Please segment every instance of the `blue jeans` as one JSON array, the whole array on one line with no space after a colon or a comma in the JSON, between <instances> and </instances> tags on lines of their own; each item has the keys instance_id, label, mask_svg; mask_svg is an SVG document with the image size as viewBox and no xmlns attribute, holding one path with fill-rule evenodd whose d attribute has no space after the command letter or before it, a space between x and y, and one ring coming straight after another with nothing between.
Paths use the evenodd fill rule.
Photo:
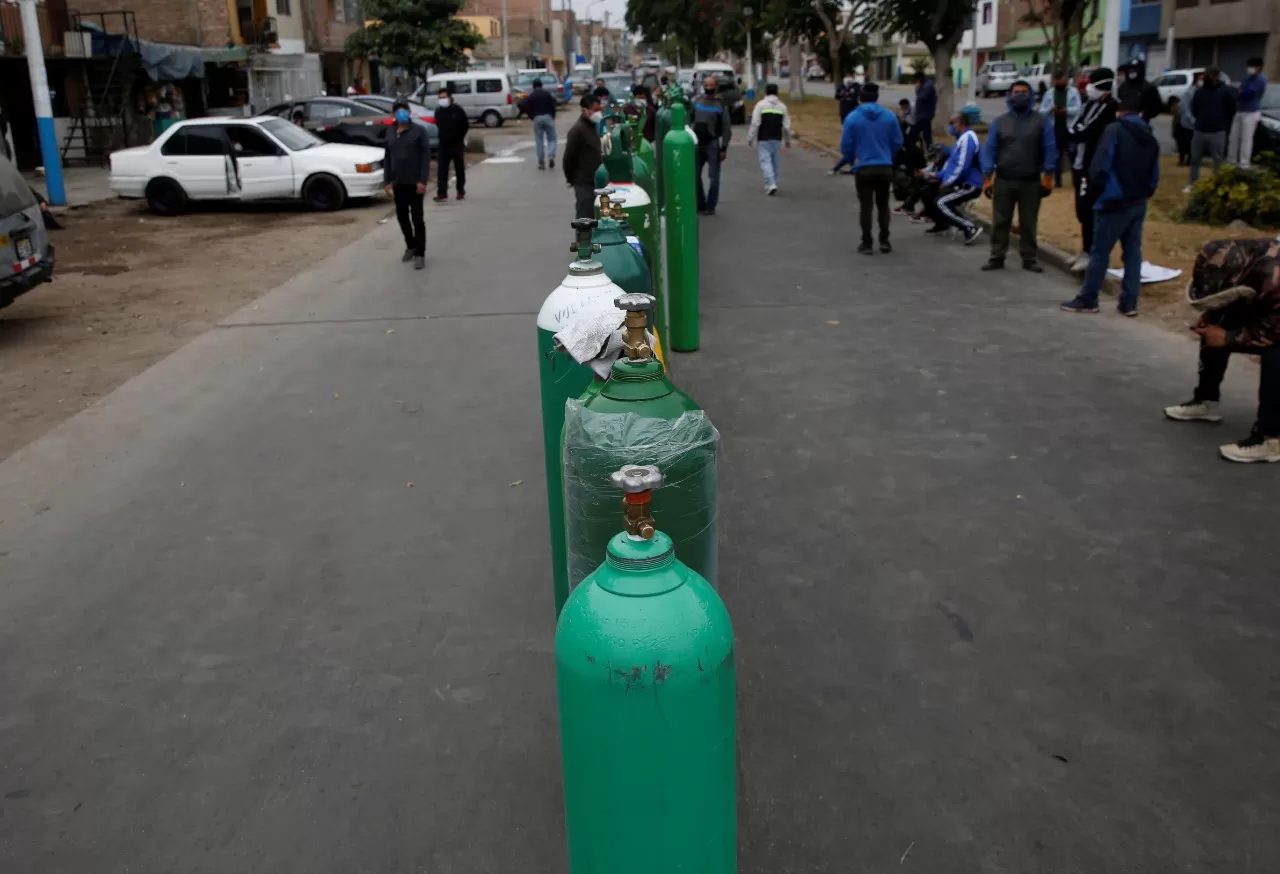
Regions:
<instances>
[{"instance_id":1,"label":"blue jeans","mask_svg":"<svg viewBox=\"0 0 1280 874\"><path fill-rule=\"evenodd\" d=\"M536 157L539 165L544 165L544 157L549 157L551 161L555 160L557 142L556 138L555 119L554 115L540 115L533 120L533 125L535 140ZM544 139L547 144L544 149Z\"/></svg>"},{"instance_id":2,"label":"blue jeans","mask_svg":"<svg viewBox=\"0 0 1280 874\"><path fill-rule=\"evenodd\" d=\"M766 186L776 186L778 177L782 142L778 140L763 140L758 142L757 147L758 160Z\"/></svg>"},{"instance_id":3,"label":"blue jeans","mask_svg":"<svg viewBox=\"0 0 1280 874\"><path fill-rule=\"evenodd\" d=\"M697 183L697 202L699 211L715 209L718 202L720 182L720 156L721 140L715 139L697 145L696 161ZM709 187L704 190L702 173L704 167L709 167Z\"/></svg>"},{"instance_id":4,"label":"blue jeans","mask_svg":"<svg viewBox=\"0 0 1280 874\"><path fill-rule=\"evenodd\" d=\"M1111 253L1117 243L1121 244L1124 274L1119 305L1126 309L1136 307L1139 299L1142 256L1142 232L1147 209L1146 202L1117 209L1095 211L1094 237L1089 264L1077 299L1092 306L1097 306L1099 296L1109 265Z\"/></svg>"}]
</instances>

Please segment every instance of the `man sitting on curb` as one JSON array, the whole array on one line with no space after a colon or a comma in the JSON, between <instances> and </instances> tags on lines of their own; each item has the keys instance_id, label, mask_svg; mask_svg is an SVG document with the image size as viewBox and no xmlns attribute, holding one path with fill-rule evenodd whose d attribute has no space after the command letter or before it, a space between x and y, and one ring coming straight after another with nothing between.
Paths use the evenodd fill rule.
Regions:
<instances>
[{"instance_id":1,"label":"man sitting on curb","mask_svg":"<svg viewBox=\"0 0 1280 874\"><path fill-rule=\"evenodd\" d=\"M1280 257L1280 240L1251 239L1247 240L1221 240L1208 243L1198 255L1187 296L1194 307L1204 312L1192 330L1200 335L1199 382L1190 401L1163 409L1170 420L1220 422L1222 418L1218 411L1221 385L1232 353L1258 355L1261 361L1257 416L1250 436L1235 443L1219 447L1223 458L1237 462L1280 462Z\"/></svg>"},{"instance_id":2,"label":"man sitting on curb","mask_svg":"<svg viewBox=\"0 0 1280 874\"><path fill-rule=\"evenodd\" d=\"M925 233L940 233L955 227L963 232L965 245L972 244L981 233L981 228L958 211L964 204L977 198L981 193L982 175L979 163L980 145L976 134L969 128L967 116L962 112L952 114L947 132L956 138L956 144L940 174L941 187L937 199L926 205L926 210L935 221L935 226Z\"/></svg>"},{"instance_id":3,"label":"man sitting on curb","mask_svg":"<svg viewBox=\"0 0 1280 874\"><path fill-rule=\"evenodd\" d=\"M1159 179L1159 144L1141 114L1141 93L1129 92L1120 101L1117 120L1106 128L1096 149L1087 184L1096 193L1094 239L1082 287L1077 297L1061 305L1064 311L1075 313L1098 313L1098 297L1107 274L1111 253L1117 242L1122 246L1124 273L1118 309L1123 316L1137 317L1142 259L1142 237L1148 199L1155 193Z\"/></svg>"}]
</instances>

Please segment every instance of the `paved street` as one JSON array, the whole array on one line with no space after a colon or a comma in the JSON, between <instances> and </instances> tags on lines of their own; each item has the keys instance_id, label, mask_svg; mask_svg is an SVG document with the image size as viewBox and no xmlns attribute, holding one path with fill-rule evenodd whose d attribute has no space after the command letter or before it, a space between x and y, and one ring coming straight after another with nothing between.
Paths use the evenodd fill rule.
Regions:
<instances>
[{"instance_id":1,"label":"paved street","mask_svg":"<svg viewBox=\"0 0 1280 874\"><path fill-rule=\"evenodd\" d=\"M1196 371L1193 344L1148 323L1057 313L1074 288L1058 274L978 273L985 251L927 237L900 221L893 256L857 257L852 181L825 177L826 159L797 150L786 155L780 196L765 198L740 128L727 165L720 215L702 223L703 349L673 361L677 382L703 403L722 432L720 585L738 632L742 872L1273 872L1280 869L1275 663L1280 659L1280 598L1275 587L1275 470L1221 463L1215 446L1248 432L1257 371L1238 362L1224 391L1225 426L1167 424L1158 408L1187 396ZM399 230L384 224L227 320L0 465L0 870L20 872L548 872L565 870L533 315L569 262L571 193L523 149L472 169L466 203L431 208L426 277L398 263Z\"/></svg>"}]
</instances>

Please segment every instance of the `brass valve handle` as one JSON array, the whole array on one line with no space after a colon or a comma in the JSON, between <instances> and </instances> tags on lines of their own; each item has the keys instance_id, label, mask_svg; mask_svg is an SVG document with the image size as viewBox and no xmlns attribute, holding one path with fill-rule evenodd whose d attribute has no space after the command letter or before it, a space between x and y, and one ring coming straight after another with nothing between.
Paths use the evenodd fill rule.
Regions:
<instances>
[{"instance_id":1,"label":"brass valve handle","mask_svg":"<svg viewBox=\"0 0 1280 874\"><path fill-rule=\"evenodd\" d=\"M648 341L648 328L651 314L655 305L655 298L651 295L643 293L628 293L615 298L614 303L618 308L626 311L623 328L623 353L628 360L651 360L656 356Z\"/></svg>"},{"instance_id":2,"label":"brass valve handle","mask_svg":"<svg viewBox=\"0 0 1280 874\"><path fill-rule=\"evenodd\" d=\"M653 465L631 465L614 472L610 476L611 482L624 492L623 503L625 527L628 534L633 537L646 540L652 539L656 533L656 523L649 510L653 490L663 486L665 479L659 468Z\"/></svg>"}]
</instances>

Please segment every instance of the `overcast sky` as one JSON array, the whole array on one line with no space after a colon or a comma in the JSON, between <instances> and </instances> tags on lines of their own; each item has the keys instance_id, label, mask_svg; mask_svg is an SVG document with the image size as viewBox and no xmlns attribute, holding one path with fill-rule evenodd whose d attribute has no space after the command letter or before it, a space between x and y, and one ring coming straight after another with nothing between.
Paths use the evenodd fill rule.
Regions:
<instances>
[{"instance_id":1,"label":"overcast sky","mask_svg":"<svg viewBox=\"0 0 1280 874\"><path fill-rule=\"evenodd\" d=\"M626 0L601 0L593 5L593 0L570 0L572 8L579 15L585 14L589 5L590 7L589 17L595 20L604 21L604 11L608 10L610 14L609 26L623 26L626 8ZM551 0L552 9L561 9L563 0Z\"/></svg>"}]
</instances>

